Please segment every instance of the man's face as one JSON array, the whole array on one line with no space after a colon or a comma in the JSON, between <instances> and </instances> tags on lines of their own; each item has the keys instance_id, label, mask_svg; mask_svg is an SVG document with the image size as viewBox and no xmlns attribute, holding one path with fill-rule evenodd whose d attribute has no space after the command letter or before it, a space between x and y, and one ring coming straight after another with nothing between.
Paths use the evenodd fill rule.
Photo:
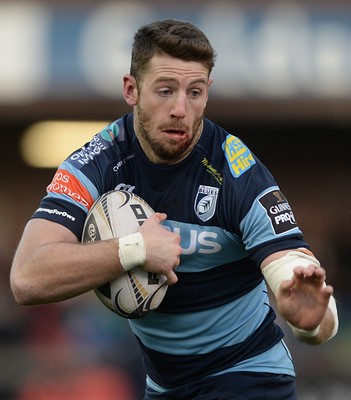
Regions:
<instances>
[{"instance_id":1,"label":"man's face","mask_svg":"<svg viewBox=\"0 0 351 400\"><path fill-rule=\"evenodd\" d=\"M208 89L211 82L208 76L208 71L204 65L198 62L187 62L165 55L156 55L150 60L147 70L143 73L141 81L134 89L135 96L134 113L134 121L136 133L144 151L151 161L158 163L165 163L172 164L180 161L191 151L201 134L204 111L208 97Z\"/></svg>"}]
</instances>

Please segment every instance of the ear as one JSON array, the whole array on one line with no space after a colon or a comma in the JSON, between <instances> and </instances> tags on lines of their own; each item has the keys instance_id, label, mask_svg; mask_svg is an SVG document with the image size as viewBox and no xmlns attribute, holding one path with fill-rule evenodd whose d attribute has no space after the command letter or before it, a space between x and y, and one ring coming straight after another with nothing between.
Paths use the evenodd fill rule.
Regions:
<instances>
[{"instance_id":1,"label":"ear","mask_svg":"<svg viewBox=\"0 0 351 400\"><path fill-rule=\"evenodd\" d=\"M128 74L123 77L123 95L125 100L128 105L132 107L138 104L138 91L136 81L133 75Z\"/></svg>"}]
</instances>

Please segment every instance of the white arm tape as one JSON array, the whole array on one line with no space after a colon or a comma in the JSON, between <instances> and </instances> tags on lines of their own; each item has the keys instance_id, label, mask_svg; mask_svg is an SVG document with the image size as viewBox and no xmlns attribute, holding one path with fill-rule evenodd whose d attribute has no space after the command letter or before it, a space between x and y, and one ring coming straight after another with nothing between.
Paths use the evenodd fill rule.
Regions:
<instances>
[{"instance_id":1,"label":"white arm tape","mask_svg":"<svg viewBox=\"0 0 351 400\"><path fill-rule=\"evenodd\" d=\"M288 325L291 329L295 337L316 337L319 333L320 329L320 325L318 325L315 329L311 330L306 330L298 328L286 321Z\"/></svg>"},{"instance_id":2,"label":"white arm tape","mask_svg":"<svg viewBox=\"0 0 351 400\"><path fill-rule=\"evenodd\" d=\"M266 281L274 294L277 295L278 290L282 281L291 279L293 275L293 271L295 267L300 266L305 267L313 263L316 267L320 267L319 261L313 256L307 254L301 251L290 251L282 257L278 259L273 261L269 264L263 268L262 272L264 276Z\"/></svg>"},{"instance_id":3,"label":"white arm tape","mask_svg":"<svg viewBox=\"0 0 351 400\"><path fill-rule=\"evenodd\" d=\"M282 281L291 279L293 275L294 267L301 266L305 267L311 264L315 265L316 267L320 267L320 263L313 255L309 255L301 251L295 250L297 251L291 251L279 259L273 261L263 268L262 272L268 285L276 296ZM332 333L328 340L335 336L338 330L338 326L339 324L336 303L334 297L331 295L329 302L329 308L334 318L334 328ZM299 335L297 336L312 337L317 336L319 332L320 326L311 331L308 331L297 328L288 323L294 334Z\"/></svg>"},{"instance_id":4,"label":"white arm tape","mask_svg":"<svg viewBox=\"0 0 351 400\"><path fill-rule=\"evenodd\" d=\"M329 300L329 309L334 318L334 328L331 335L327 340L329 340L333 338L336 334L338 331L339 324L337 308L335 299L332 295Z\"/></svg>"},{"instance_id":5,"label":"white arm tape","mask_svg":"<svg viewBox=\"0 0 351 400\"><path fill-rule=\"evenodd\" d=\"M127 271L137 266L145 263L146 259L146 251L144 241L141 232L136 232L119 238L119 247L118 251L119 257L121 264L125 271Z\"/></svg>"}]
</instances>

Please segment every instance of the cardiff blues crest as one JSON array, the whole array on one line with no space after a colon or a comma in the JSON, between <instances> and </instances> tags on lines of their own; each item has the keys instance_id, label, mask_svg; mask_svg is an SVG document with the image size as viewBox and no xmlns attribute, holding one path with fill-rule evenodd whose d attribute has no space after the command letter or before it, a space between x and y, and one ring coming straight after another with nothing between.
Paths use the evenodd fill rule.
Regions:
<instances>
[{"instance_id":1,"label":"cardiff blues crest","mask_svg":"<svg viewBox=\"0 0 351 400\"><path fill-rule=\"evenodd\" d=\"M212 218L215 212L219 189L215 187L210 186L200 185L195 199L194 208L196 215L204 222Z\"/></svg>"}]
</instances>

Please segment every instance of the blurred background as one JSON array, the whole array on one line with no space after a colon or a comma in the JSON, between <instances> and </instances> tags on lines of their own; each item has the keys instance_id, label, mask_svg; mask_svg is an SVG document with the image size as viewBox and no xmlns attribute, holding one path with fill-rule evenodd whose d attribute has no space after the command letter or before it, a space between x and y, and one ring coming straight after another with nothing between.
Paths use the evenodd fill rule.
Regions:
<instances>
[{"instance_id":1,"label":"blurred background","mask_svg":"<svg viewBox=\"0 0 351 400\"><path fill-rule=\"evenodd\" d=\"M182 1L98 1L0 0L0 129L1 133L0 262L0 400L136 400L142 398L144 376L137 348L126 321L113 315L90 293L60 304L27 308L16 305L10 293L8 279L11 261L24 226L37 206L55 170L53 149L63 147L61 158L68 156L72 145L86 143L99 128L129 111L122 98L122 75L129 70L130 50L133 34L141 24L168 17L185 19L196 24L208 35L218 54L206 116L241 138L270 169L288 198L306 238L328 273L328 282L334 285L339 308L340 328L336 338L322 346L312 347L298 343L280 319L296 364L300 400L342 400L351 398L351 295L350 291L351 229L351 168L347 137L351 132L351 3L345 0L275 1ZM69 124L56 131L57 122L95 122L79 127L86 139L78 137L78 127L71 133ZM52 129L36 130L43 122L52 121ZM48 155L49 163L41 160L40 154Z\"/></svg>"}]
</instances>

